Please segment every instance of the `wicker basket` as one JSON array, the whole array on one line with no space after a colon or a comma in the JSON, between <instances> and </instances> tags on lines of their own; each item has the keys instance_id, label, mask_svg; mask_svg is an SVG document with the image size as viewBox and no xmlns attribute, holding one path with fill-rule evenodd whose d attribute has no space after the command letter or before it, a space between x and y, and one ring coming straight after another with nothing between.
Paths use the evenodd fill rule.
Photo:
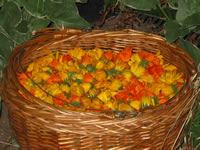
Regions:
<instances>
[{"instance_id":1,"label":"wicker basket","mask_svg":"<svg viewBox=\"0 0 200 150\"><path fill-rule=\"evenodd\" d=\"M21 45L14 50L11 55L7 67L4 72L0 93L8 109L10 123L15 136L22 150L30 149L31 150L55 150L59 149L63 150L74 149L104 149L121 150L128 149L133 150L148 149L152 150L157 149L175 149L178 145L183 135L183 130L191 110L196 101L197 92L192 88L194 84L197 72L196 65L191 57L181 49L174 45L167 45L164 38L154 35L131 30L113 31L103 31L97 30L86 33L76 29L62 29L58 28L54 29L42 29L34 34L39 36L26 43ZM78 47L85 49L100 48L106 50L112 50L116 52L121 50L126 46L132 46L134 52L141 50L149 51L154 53L160 51L164 57L165 61L173 64L177 66L178 70L184 72L187 81L183 87L176 96L166 103L152 109L148 109L140 113L135 117L127 117L121 120L115 118L116 113L84 112L72 111L55 107L40 100L29 93L18 81L16 74L23 71L21 68L25 68L33 61L45 56L50 52L45 49L50 49L54 52L58 51L61 53L65 53L67 49ZM19 93L19 89L27 97L33 102L26 101Z\"/></svg>"}]
</instances>

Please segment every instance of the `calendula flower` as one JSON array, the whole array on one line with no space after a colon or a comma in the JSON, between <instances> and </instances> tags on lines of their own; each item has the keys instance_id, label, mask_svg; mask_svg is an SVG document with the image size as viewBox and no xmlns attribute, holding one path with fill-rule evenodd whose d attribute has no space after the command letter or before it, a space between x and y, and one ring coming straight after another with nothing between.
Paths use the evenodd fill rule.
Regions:
<instances>
[{"instance_id":1,"label":"calendula flower","mask_svg":"<svg viewBox=\"0 0 200 150\"><path fill-rule=\"evenodd\" d=\"M98 93L97 89L93 88L89 90L88 93L89 97L94 98L98 95Z\"/></svg>"},{"instance_id":2,"label":"calendula flower","mask_svg":"<svg viewBox=\"0 0 200 150\"><path fill-rule=\"evenodd\" d=\"M154 84L154 79L153 78L150 74L146 74L146 75L139 76L141 77L138 79L140 82L144 82L152 84L153 82Z\"/></svg>"},{"instance_id":3,"label":"calendula flower","mask_svg":"<svg viewBox=\"0 0 200 150\"><path fill-rule=\"evenodd\" d=\"M120 103L118 107L120 108L118 108L120 112L121 111L130 111L134 109L129 105L125 103Z\"/></svg>"},{"instance_id":4,"label":"calendula flower","mask_svg":"<svg viewBox=\"0 0 200 150\"><path fill-rule=\"evenodd\" d=\"M108 51L104 52L104 57L108 59L109 60L114 60L115 58L115 56L113 52L111 51Z\"/></svg>"},{"instance_id":5,"label":"calendula flower","mask_svg":"<svg viewBox=\"0 0 200 150\"><path fill-rule=\"evenodd\" d=\"M81 48L74 48L76 49L72 49L68 51L69 55L73 58L75 58L79 60L83 57L81 56L84 56L86 52Z\"/></svg>"},{"instance_id":6,"label":"calendula flower","mask_svg":"<svg viewBox=\"0 0 200 150\"><path fill-rule=\"evenodd\" d=\"M141 103L143 109L144 108L151 106L155 106L155 103L153 98L149 96L143 96L141 100L142 105Z\"/></svg>"},{"instance_id":7,"label":"calendula flower","mask_svg":"<svg viewBox=\"0 0 200 150\"><path fill-rule=\"evenodd\" d=\"M163 57L160 53L160 52L159 50L156 54L156 57L161 61L159 61L162 66L164 64Z\"/></svg>"},{"instance_id":8,"label":"calendula flower","mask_svg":"<svg viewBox=\"0 0 200 150\"><path fill-rule=\"evenodd\" d=\"M117 58L121 60L123 62L128 62L130 60L132 53L132 49L134 48L130 47L127 47L125 48L117 54Z\"/></svg>"},{"instance_id":9,"label":"calendula flower","mask_svg":"<svg viewBox=\"0 0 200 150\"><path fill-rule=\"evenodd\" d=\"M129 105L138 111L141 109L141 101L137 101L131 100L133 101L130 101Z\"/></svg>"},{"instance_id":10,"label":"calendula flower","mask_svg":"<svg viewBox=\"0 0 200 150\"><path fill-rule=\"evenodd\" d=\"M83 96L84 94L84 90L82 86L71 85L73 86L70 87L70 91L72 95L79 96Z\"/></svg>"},{"instance_id":11,"label":"calendula flower","mask_svg":"<svg viewBox=\"0 0 200 150\"><path fill-rule=\"evenodd\" d=\"M155 57L153 53L143 51L139 51L138 53L140 57L141 55L142 59L142 60L146 60L145 59L151 62L151 60L152 62Z\"/></svg>"},{"instance_id":12,"label":"calendula flower","mask_svg":"<svg viewBox=\"0 0 200 150\"><path fill-rule=\"evenodd\" d=\"M182 80L183 74L184 73L180 73L176 71L169 71L165 72L159 77L160 81L168 84L176 84L178 82L184 82L183 78Z\"/></svg>"},{"instance_id":13,"label":"calendula flower","mask_svg":"<svg viewBox=\"0 0 200 150\"><path fill-rule=\"evenodd\" d=\"M83 78L83 82L93 82L94 81L94 77L89 73L85 73Z\"/></svg>"},{"instance_id":14,"label":"calendula flower","mask_svg":"<svg viewBox=\"0 0 200 150\"><path fill-rule=\"evenodd\" d=\"M122 85L121 81L117 79L115 79L111 81L111 84L109 88L111 91L115 91L119 90L119 89Z\"/></svg>"},{"instance_id":15,"label":"calendula flower","mask_svg":"<svg viewBox=\"0 0 200 150\"><path fill-rule=\"evenodd\" d=\"M145 68L140 65L136 62L132 64L131 67L131 71L136 77L140 77L140 76L144 75L145 69Z\"/></svg>"},{"instance_id":16,"label":"calendula flower","mask_svg":"<svg viewBox=\"0 0 200 150\"><path fill-rule=\"evenodd\" d=\"M131 79L133 75L131 71L130 70L126 70L122 72L122 76L123 74L125 78L125 80L129 82Z\"/></svg>"},{"instance_id":17,"label":"calendula flower","mask_svg":"<svg viewBox=\"0 0 200 150\"><path fill-rule=\"evenodd\" d=\"M97 70L95 73L95 79L98 81L102 81L106 79L106 75L105 71L101 70Z\"/></svg>"},{"instance_id":18,"label":"calendula flower","mask_svg":"<svg viewBox=\"0 0 200 150\"><path fill-rule=\"evenodd\" d=\"M105 103L106 103L111 100L111 98L112 94L111 94L110 90L104 90L106 91L102 91L97 97L102 101Z\"/></svg>"},{"instance_id":19,"label":"calendula flower","mask_svg":"<svg viewBox=\"0 0 200 150\"><path fill-rule=\"evenodd\" d=\"M102 101L98 98L97 97L93 99L92 100L91 108L101 109L102 105L103 105Z\"/></svg>"},{"instance_id":20,"label":"calendula flower","mask_svg":"<svg viewBox=\"0 0 200 150\"><path fill-rule=\"evenodd\" d=\"M141 63L141 59L139 55L136 53L132 55L130 61L128 63L130 66L135 62L139 64Z\"/></svg>"},{"instance_id":21,"label":"calendula flower","mask_svg":"<svg viewBox=\"0 0 200 150\"><path fill-rule=\"evenodd\" d=\"M70 89L70 87L66 84L62 84L61 83L60 88L63 92L69 93Z\"/></svg>"},{"instance_id":22,"label":"calendula flower","mask_svg":"<svg viewBox=\"0 0 200 150\"><path fill-rule=\"evenodd\" d=\"M125 68L129 68L129 65L125 62L120 61L122 60L117 59L115 62L115 70L121 71L125 69Z\"/></svg>"},{"instance_id":23,"label":"calendula flower","mask_svg":"<svg viewBox=\"0 0 200 150\"><path fill-rule=\"evenodd\" d=\"M90 108L90 107L92 103L91 98L86 97L82 97L80 100L81 103L84 107L89 108Z\"/></svg>"},{"instance_id":24,"label":"calendula flower","mask_svg":"<svg viewBox=\"0 0 200 150\"><path fill-rule=\"evenodd\" d=\"M91 89L92 85L89 83L81 83L80 85L84 90L85 94L86 93Z\"/></svg>"},{"instance_id":25,"label":"calendula flower","mask_svg":"<svg viewBox=\"0 0 200 150\"><path fill-rule=\"evenodd\" d=\"M92 50L88 50L87 53L88 55L96 59L97 60L98 60L103 56L104 52L102 49L94 49Z\"/></svg>"},{"instance_id":26,"label":"calendula flower","mask_svg":"<svg viewBox=\"0 0 200 150\"><path fill-rule=\"evenodd\" d=\"M97 62L99 63L96 64L96 69L100 69L99 70L104 68L105 64L104 61L101 60Z\"/></svg>"},{"instance_id":27,"label":"calendula flower","mask_svg":"<svg viewBox=\"0 0 200 150\"><path fill-rule=\"evenodd\" d=\"M177 69L176 66L170 64L167 64L163 65L164 70L167 71L175 71Z\"/></svg>"},{"instance_id":28,"label":"calendula flower","mask_svg":"<svg viewBox=\"0 0 200 150\"><path fill-rule=\"evenodd\" d=\"M104 70L110 70L115 68L115 63L111 61L107 61L109 62L105 65L104 66Z\"/></svg>"}]
</instances>

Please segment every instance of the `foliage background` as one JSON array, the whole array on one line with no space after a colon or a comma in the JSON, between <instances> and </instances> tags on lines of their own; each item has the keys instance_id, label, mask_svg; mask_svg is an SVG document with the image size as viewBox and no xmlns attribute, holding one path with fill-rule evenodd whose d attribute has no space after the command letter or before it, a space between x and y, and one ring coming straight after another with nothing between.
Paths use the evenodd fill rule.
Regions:
<instances>
[{"instance_id":1,"label":"foliage background","mask_svg":"<svg viewBox=\"0 0 200 150\"><path fill-rule=\"evenodd\" d=\"M87 28L91 28L91 24L90 24L80 16L76 4L87 3L87 0L1 0L0 3L0 62L0 81L2 78L2 74L3 70L7 64L9 56L13 49L15 47L33 38L32 32L39 29L47 27L58 27L62 26L66 27L79 28L83 29ZM200 0L139 0L104 0L104 12L111 6L118 4L120 5L120 11L131 11L132 9L136 10L141 13L147 13L160 18L166 21L163 27L164 31L164 35L166 39L168 44L175 42L179 43L180 47L190 54L199 66L200 62L200 49L183 38L192 32L200 34ZM189 124L192 126L191 130L187 130L186 135L192 136L193 143L196 148L200 148L200 133L198 129L200 128L200 108L198 108L193 122ZM0 109L1 107L1 98L0 100ZM197 84L197 88L200 86Z\"/></svg>"}]
</instances>

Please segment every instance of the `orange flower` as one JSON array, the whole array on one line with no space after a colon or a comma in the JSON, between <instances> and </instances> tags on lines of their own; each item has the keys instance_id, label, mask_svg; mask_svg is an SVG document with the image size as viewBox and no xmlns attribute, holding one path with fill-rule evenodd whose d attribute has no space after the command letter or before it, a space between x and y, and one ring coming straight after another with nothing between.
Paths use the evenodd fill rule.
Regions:
<instances>
[{"instance_id":1,"label":"orange flower","mask_svg":"<svg viewBox=\"0 0 200 150\"><path fill-rule=\"evenodd\" d=\"M63 55L62 60L62 62L74 61L74 59L69 55Z\"/></svg>"},{"instance_id":2,"label":"orange flower","mask_svg":"<svg viewBox=\"0 0 200 150\"><path fill-rule=\"evenodd\" d=\"M154 54L148 52L142 51L141 51L137 53L141 56L143 60L145 59L149 61L151 61L155 58Z\"/></svg>"},{"instance_id":3,"label":"orange flower","mask_svg":"<svg viewBox=\"0 0 200 150\"><path fill-rule=\"evenodd\" d=\"M56 67L59 63L60 62L56 59L55 59L50 63L47 65L51 67Z\"/></svg>"},{"instance_id":4,"label":"orange flower","mask_svg":"<svg viewBox=\"0 0 200 150\"><path fill-rule=\"evenodd\" d=\"M134 48L130 47L128 47L124 48L119 54L118 52L117 58L124 62L128 62L130 60L132 53L132 49Z\"/></svg>"},{"instance_id":5,"label":"orange flower","mask_svg":"<svg viewBox=\"0 0 200 150\"><path fill-rule=\"evenodd\" d=\"M115 56L111 51L107 51L105 52L104 53L104 57L105 57L109 60L115 61L114 60Z\"/></svg>"},{"instance_id":6,"label":"orange flower","mask_svg":"<svg viewBox=\"0 0 200 150\"><path fill-rule=\"evenodd\" d=\"M156 75L160 76L163 72L164 70L162 66L161 65L153 64L152 66L148 68L149 73L152 75Z\"/></svg>"},{"instance_id":7,"label":"orange flower","mask_svg":"<svg viewBox=\"0 0 200 150\"><path fill-rule=\"evenodd\" d=\"M87 73L84 75L83 82L93 82L94 80L93 76L89 73Z\"/></svg>"},{"instance_id":8,"label":"orange flower","mask_svg":"<svg viewBox=\"0 0 200 150\"><path fill-rule=\"evenodd\" d=\"M54 103L61 106L65 104L65 103L69 101L62 92L61 94L56 95L53 99Z\"/></svg>"},{"instance_id":9,"label":"orange flower","mask_svg":"<svg viewBox=\"0 0 200 150\"><path fill-rule=\"evenodd\" d=\"M116 94L118 95L115 95L115 98L118 100L122 100L126 102L128 101L129 93L128 91L124 90L120 91Z\"/></svg>"},{"instance_id":10,"label":"orange flower","mask_svg":"<svg viewBox=\"0 0 200 150\"><path fill-rule=\"evenodd\" d=\"M83 65L87 65L91 63L91 56L87 55L83 55L85 56L82 56L81 62Z\"/></svg>"},{"instance_id":11,"label":"orange flower","mask_svg":"<svg viewBox=\"0 0 200 150\"><path fill-rule=\"evenodd\" d=\"M57 72L53 72L49 79L47 81L48 85L49 84L55 83L62 82L62 78L61 77Z\"/></svg>"}]
</instances>

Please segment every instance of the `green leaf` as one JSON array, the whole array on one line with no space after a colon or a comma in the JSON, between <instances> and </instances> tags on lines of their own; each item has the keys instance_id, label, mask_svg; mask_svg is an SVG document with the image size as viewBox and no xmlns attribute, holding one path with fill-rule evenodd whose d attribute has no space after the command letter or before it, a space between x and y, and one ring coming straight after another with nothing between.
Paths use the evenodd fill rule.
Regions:
<instances>
[{"instance_id":1,"label":"green leaf","mask_svg":"<svg viewBox=\"0 0 200 150\"><path fill-rule=\"evenodd\" d=\"M178 10L176 16L177 21L181 23L188 17L194 14L199 13L200 13L200 8L199 10L200 4L200 0L179 0L178 3L179 1L178 6Z\"/></svg>"},{"instance_id":2,"label":"green leaf","mask_svg":"<svg viewBox=\"0 0 200 150\"><path fill-rule=\"evenodd\" d=\"M0 50L1 61L4 61L2 62L7 63L9 56L12 50L13 42L6 37L5 35L0 32L0 41L1 45ZM1 65L3 64L0 64L1 68L2 67L5 67Z\"/></svg>"},{"instance_id":3,"label":"green leaf","mask_svg":"<svg viewBox=\"0 0 200 150\"><path fill-rule=\"evenodd\" d=\"M169 44L177 40L179 36L180 37L184 36L189 33L189 29L187 28L185 28L179 24L176 20L168 20L164 27L165 32L165 36L167 40L168 45Z\"/></svg>"},{"instance_id":4,"label":"green leaf","mask_svg":"<svg viewBox=\"0 0 200 150\"><path fill-rule=\"evenodd\" d=\"M200 62L200 49L196 47L196 46L191 43L187 41L182 40L184 39L179 39L179 43L181 48L185 50L195 61L198 65Z\"/></svg>"},{"instance_id":5,"label":"green leaf","mask_svg":"<svg viewBox=\"0 0 200 150\"><path fill-rule=\"evenodd\" d=\"M158 1L156 0L124 0L124 5L125 5L132 8L140 10L147 10L156 9L157 4L158 6Z\"/></svg>"},{"instance_id":6,"label":"green leaf","mask_svg":"<svg viewBox=\"0 0 200 150\"><path fill-rule=\"evenodd\" d=\"M13 2L6 2L0 11L0 26L2 26L3 27L5 31L9 33L10 32L10 28L15 27L21 20L21 11L17 4Z\"/></svg>"},{"instance_id":7,"label":"green leaf","mask_svg":"<svg viewBox=\"0 0 200 150\"><path fill-rule=\"evenodd\" d=\"M89 1L87 0L76 0L77 3L87 3Z\"/></svg>"},{"instance_id":8,"label":"green leaf","mask_svg":"<svg viewBox=\"0 0 200 150\"><path fill-rule=\"evenodd\" d=\"M177 10L178 8L178 0L168 0L168 5L169 3L170 8Z\"/></svg>"},{"instance_id":9,"label":"green leaf","mask_svg":"<svg viewBox=\"0 0 200 150\"><path fill-rule=\"evenodd\" d=\"M190 27L191 26L195 26L200 25L200 12L198 13L196 13L190 16L189 16L186 18L185 19L183 22L183 25L186 26Z\"/></svg>"},{"instance_id":10,"label":"green leaf","mask_svg":"<svg viewBox=\"0 0 200 150\"><path fill-rule=\"evenodd\" d=\"M66 0L62 2L64 3L55 3L49 0L46 0L45 3L45 8L44 6L45 11L44 13L48 16L50 20L54 21L57 26L61 26L63 25L67 27L78 28L85 28L90 26L90 24L81 17L79 15L78 10L77 8L74 0Z\"/></svg>"},{"instance_id":11,"label":"green leaf","mask_svg":"<svg viewBox=\"0 0 200 150\"><path fill-rule=\"evenodd\" d=\"M45 0L20 0L19 3L19 4L25 8L30 15L36 17L41 18L45 17L44 10L44 4Z\"/></svg>"},{"instance_id":12,"label":"green leaf","mask_svg":"<svg viewBox=\"0 0 200 150\"><path fill-rule=\"evenodd\" d=\"M28 25L29 30L32 31L36 31L42 28L46 28L50 22L50 20L41 18L34 18L36 17L32 18Z\"/></svg>"},{"instance_id":13,"label":"green leaf","mask_svg":"<svg viewBox=\"0 0 200 150\"><path fill-rule=\"evenodd\" d=\"M116 3L118 1L116 0L104 0L104 10L105 10L110 6Z\"/></svg>"},{"instance_id":14,"label":"green leaf","mask_svg":"<svg viewBox=\"0 0 200 150\"><path fill-rule=\"evenodd\" d=\"M28 32L28 28L27 24L28 26L28 21L24 20L22 20L18 25L16 28L17 31L24 33Z\"/></svg>"}]
</instances>

